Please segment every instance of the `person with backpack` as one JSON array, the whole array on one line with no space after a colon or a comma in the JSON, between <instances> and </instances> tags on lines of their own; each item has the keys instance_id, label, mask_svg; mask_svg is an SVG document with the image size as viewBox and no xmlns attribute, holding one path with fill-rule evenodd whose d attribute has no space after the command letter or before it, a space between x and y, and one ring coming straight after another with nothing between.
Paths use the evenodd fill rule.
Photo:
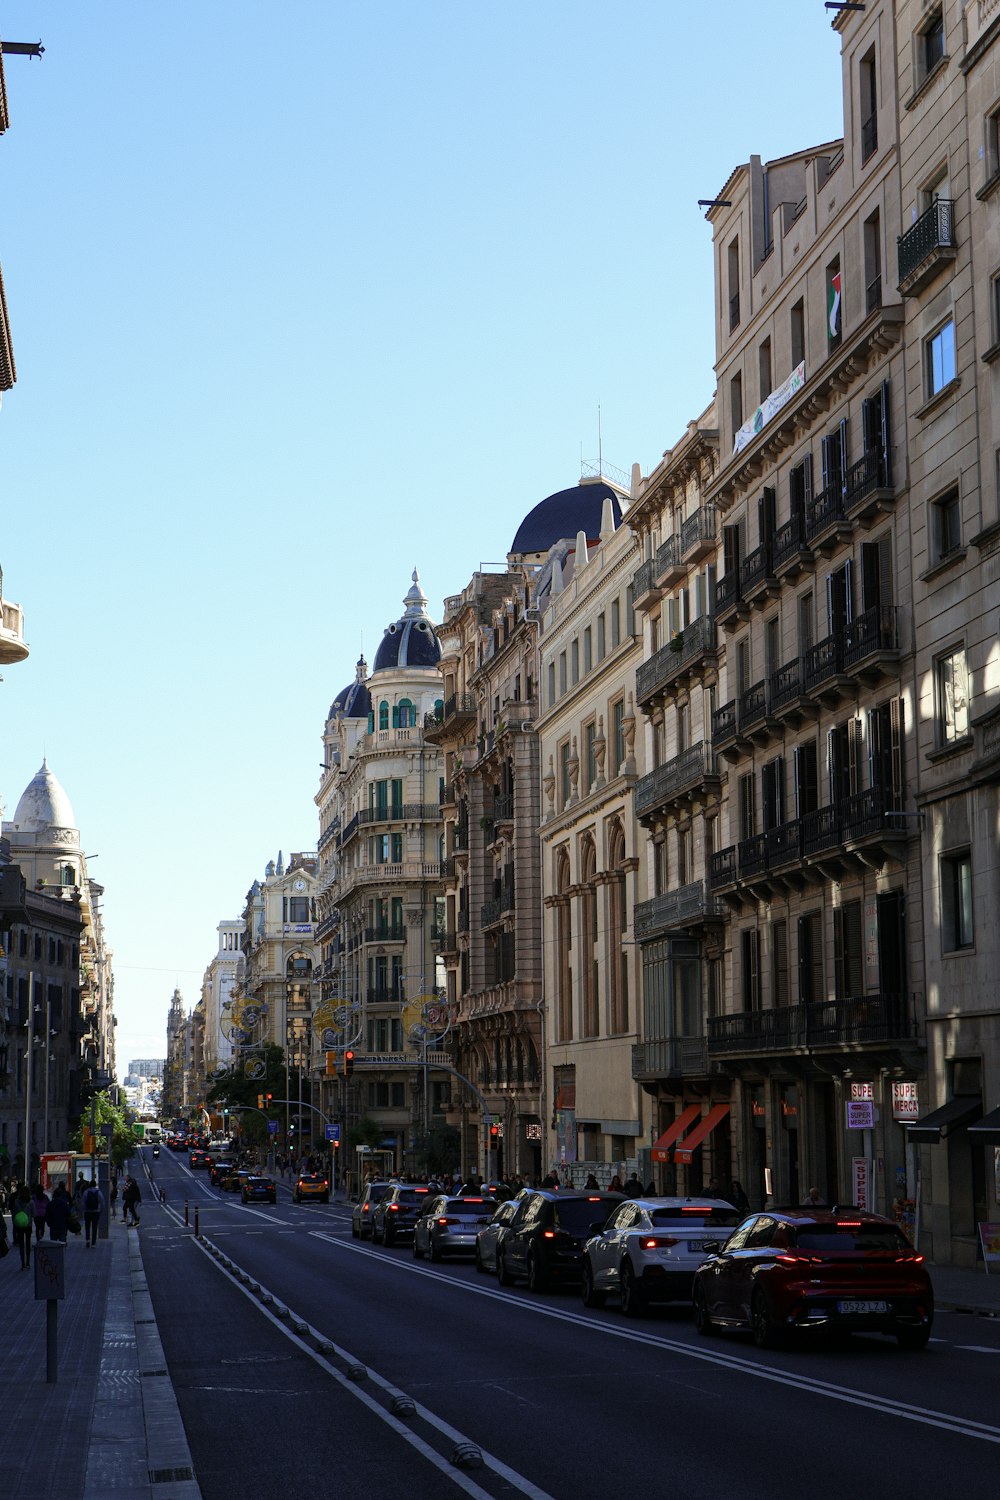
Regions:
<instances>
[{"instance_id":1,"label":"person with backpack","mask_svg":"<svg viewBox=\"0 0 1000 1500\"><path fill-rule=\"evenodd\" d=\"M60 1180L55 1189L50 1202L47 1215L50 1240L66 1244L69 1222L72 1212L72 1205L65 1183Z\"/></svg>"},{"instance_id":2,"label":"person with backpack","mask_svg":"<svg viewBox=\"0 0 1000 1500\"><path fill-rule=\"evenodd\" d=\"M139 1225L138 1206L141 1201L141 1194L137 1182L130 1174L126 1180L126 1186L122 1195L123 1209L123 1215L128 1214L128 1222L131 1227Z\"/></svg>"},{"instance_id":3,"label":"person with backpack","mask_svg":"<svg viewBox=\"0 0 1000 1500\"><path fill-rule=\"evenodd\" d=\"M30 1264L32 1237L32 1200L27 1184L21 1184L11 1206L14 1241L20 1252L21 1269L30 1269Z\"/></svg>"},{"instance_id":4,"label":"person with backpack","mask_svg":"<svg viewBox=\"0 0 1000 1500\"><path fill-rule=\"evenodd\" d=\"M43 1238L46 1224L46 1216L50 1200L40 1182L32 1190L32 1210L36 1242Z\"/></svg>"},{"instance_id":5,"label":"person with backpack","mask_svg":"<svg viewBox=\"0 0 1000 1500\"><path fill-rule=\"evenodd\" d=\"M104 1196L95 1182L92 1178L83 1195L83 1205L85 1228L85 1241L87 1248L97 1245L100 1218L104 1205Z\"/></svg>"}]
</instances>

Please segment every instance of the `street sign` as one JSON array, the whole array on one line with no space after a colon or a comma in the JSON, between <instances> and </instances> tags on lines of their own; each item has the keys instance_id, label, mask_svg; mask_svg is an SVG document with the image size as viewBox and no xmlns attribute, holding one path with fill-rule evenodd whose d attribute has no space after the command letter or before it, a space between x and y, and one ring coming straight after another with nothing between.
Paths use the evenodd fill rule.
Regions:
<instances>
[{"instance_id":1,"label":"street sign","mask_svg":"<svg viewBox=\"0 0 1000 1500\"><path fill-rule=\"evenodd\" d=\"M860 1101L846 1101L846 1125L848 1129L873 1129L875 1124L875 1107L872 1101L858 1100Z\"/></svg>"},{"instance_id":2,"label":"street sign","mask_svg":"<svg viewBox=\"0 0 1000 1500\"><path fill-rule=\"evenodd\" d=\"M279 1122L274 1120L267 1120L267 1129L269 1134L274 1135L278 1134Z\"/></svg>"},{"instance_id":3,"label":"street sign","mask_svg":"<svg viewBox=\"0 0 1000 1500\"><path fill-rule=\"evenodd\" d=\"M327 1124L325 1128L325 1138L329 1141L340 1141L340 1125L335 1123L333 1124Z\"/></svg>"}]
</instances>

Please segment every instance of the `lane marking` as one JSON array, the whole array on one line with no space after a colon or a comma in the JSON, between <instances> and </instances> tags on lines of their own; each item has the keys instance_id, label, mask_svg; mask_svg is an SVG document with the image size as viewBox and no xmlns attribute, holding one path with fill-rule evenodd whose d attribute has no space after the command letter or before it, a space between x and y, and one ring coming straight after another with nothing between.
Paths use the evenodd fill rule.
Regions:
<instances>
[{"instance_id":1,"label":"lane marking","mask_svg":"<svg viewBox=\"0 0 1000 1500\"><path fill-rule=\"evenodd\" d=\"M430 1462L450 1481L475 1500L495 1500L494 1496L454 1467L445 1457L337 1369L258 1301L257 1296L211 1255L209 1243L192 1237L194 1245L279 1331L323 1369L348 1393L357 1399ZM414 1400L415 1414L431 1427L458 1444L471 1444L480 1452L484 1466L506 1481L530 1500L555 1500L552 1496L512 1469L479 1444L445 1422ZM304 1324L310 1336L325 1343L347 1364L363 1366L367 1372L367 1378L389 1397L408 1396L405 1392L381 1376L366 1363L332 1341L327 1336L293 1313L297 1321Z\"/></svg>"},{"instance_id":2,"label":"lane marking","mask_svg":"<svg viewBox=\"0 0 1000 1500\"><path fill-rule=\"evenodd\" d=\"M349 1252L362 1255L388 1266L395 1266L411 1274L427 1277L485 1298L519 1306L526 1311L612 1337L670 1351L681 1356L830 1399L1000 1445L1000 1427L842 1386L810 1376L790 1374L740 1357L685 1344L667 1337L600 1321L511 1295L509 1291L481 1286L420 1265L382 1256L352 1241L345 1241L320 1231L311 1231L312 1235Z\"/></svg>"}]
</instances>

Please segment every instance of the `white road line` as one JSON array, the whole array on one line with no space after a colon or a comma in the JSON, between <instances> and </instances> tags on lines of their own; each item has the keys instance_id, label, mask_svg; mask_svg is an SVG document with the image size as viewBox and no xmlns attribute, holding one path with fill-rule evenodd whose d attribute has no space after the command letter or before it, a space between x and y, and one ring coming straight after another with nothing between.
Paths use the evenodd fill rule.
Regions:
<instances>
[{"instance_id":1,"label":"white road line","mask_svg":"<svg viewBox=\"0 0 1000 1500\"><path fill-rule=\"evenodd\" d=\"M227 1269L212 1257L208 1244L196 1239L194 1243L216 1268L284 1335L312 1359L348 1393L357 1399L430 1462L450 1481L475 1500L493 1500L491 1494L459 1471L434 1448L345 1376L259 1302L255 1294L236 1279ZM429 1425L458 1444L470 1443L481 1452L483 1465L507 1481L529 1500L554 1500L551 1496L484 1449L475 1441L443 1421L419 1403L414 1402L416 1414ZM334 1343L319 1331L306 1324L311 1336L327 1344L347 1363L365 1367L369 1380L389 1396L402 1396L406 1394L379 1375L366 1363Z\"/></svg>"},{"instance_id":2,"label":"white road line","mask_svg":"<svg viewBox=\"0 0 1000 1500\"><path fill-rule=\"evenodd\" d=\"M735 1356L696 1347L658 1335L599 1321L540 1303L536 1304L511 1296L509 1292L492 1289L416 1264L381 1255L351 1241L345 1241L319 1231L311 1231L312 1235L349 1252L364 1255L410 1274L432 1278L482 1297L503 1302L507 1307L518 1306L529 1313L587 1328L610 1337L661 1348L684 1357L852 1405L1000 1445L1000 1427L837 1385L807 1376L788 1373Z\"/></svg>"}]
</instances>

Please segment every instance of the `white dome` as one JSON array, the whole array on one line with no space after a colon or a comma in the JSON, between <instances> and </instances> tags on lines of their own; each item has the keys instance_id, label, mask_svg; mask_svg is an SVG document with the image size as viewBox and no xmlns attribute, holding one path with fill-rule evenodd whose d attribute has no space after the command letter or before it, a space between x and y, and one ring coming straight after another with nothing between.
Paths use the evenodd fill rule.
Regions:
<instances>
[{"instance_id":1,"label":"white dome","mask_svg":"<svg viewBox=\"0 0 1000 1500\"><path fill-rule=\"evenodd\" d=\"M43 764L20 798L12 822L7 826L12 833L43 833L52 828L77 831L75 815L66 792L43 760Z\"/></svg>"}]
</instances>

